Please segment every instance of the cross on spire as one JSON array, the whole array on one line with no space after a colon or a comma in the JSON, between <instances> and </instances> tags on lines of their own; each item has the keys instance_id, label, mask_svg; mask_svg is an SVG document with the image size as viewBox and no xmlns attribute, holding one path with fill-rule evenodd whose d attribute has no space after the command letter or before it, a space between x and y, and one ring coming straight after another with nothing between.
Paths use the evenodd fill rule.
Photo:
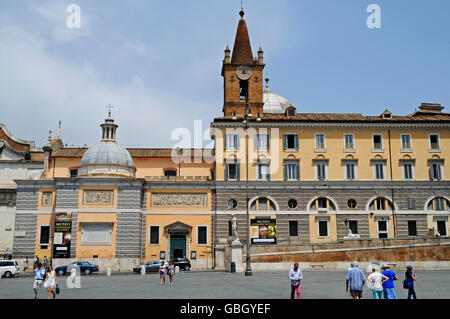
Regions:
<instances>
[{"instance_id":1,"label":"cross on spire","mask_svg":"<svg viewBox=\"0 0 450 319\"><path fill-rule=\"evenodd\" d=\"M108 109L108 117L111 117L111 109L114 107L110 104L105 107Z\"/></svg>"}]
</instances>

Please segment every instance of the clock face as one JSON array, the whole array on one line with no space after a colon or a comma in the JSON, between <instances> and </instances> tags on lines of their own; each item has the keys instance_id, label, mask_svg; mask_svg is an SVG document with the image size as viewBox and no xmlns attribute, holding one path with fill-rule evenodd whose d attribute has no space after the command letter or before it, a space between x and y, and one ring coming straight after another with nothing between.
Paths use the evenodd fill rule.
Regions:
<instances>
[{"instance_id":1,"label":"clock face","mask_svg":"<svg viewBox=\"0 0 450 319\"><path fill-rule=\"evenodd\" d=\"M241 80L248 80L250 79L252 75L252 71L250 67L245 65L242 65L238 67L236 71L237 77Z\"/></svg>"}]
</instances>

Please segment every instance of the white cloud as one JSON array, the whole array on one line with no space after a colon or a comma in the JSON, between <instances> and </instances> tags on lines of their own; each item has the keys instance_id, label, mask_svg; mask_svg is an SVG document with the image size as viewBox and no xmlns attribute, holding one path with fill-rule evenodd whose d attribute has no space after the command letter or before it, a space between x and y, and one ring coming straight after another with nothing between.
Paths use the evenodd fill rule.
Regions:
<instances>
[{"instance_id":1,"label":"white cloud","mask_svg":"<svg viewBox=\"0 0 450 319\"><path fill-rule=\"evenodd\" d=\"M131 75L129 80L120 85L111 84L102 79L95 67L87 63L78 65L68 60L59 59L47 52L48 41L15 25L1 24L0 29L0 118L15 135L28 140L35 140L39 146L45 144L48 130L57 126L58 121L62 120L63 139L65 143L81 146L85 143L91 145L100 139L100 129L98 125L102 122L106 114L104 106L110 103L115 106L113 115L119 125L118 139L124 146L155 147L171 146L176 143L170 141L171 130L186 123L186 117L181 114L174 115L172 110L177 108L183 102L171 96L165 96L151 91L140 77ZM185 115L189 114L190 105L186 104Z\"/></svg>"}]
</instances>

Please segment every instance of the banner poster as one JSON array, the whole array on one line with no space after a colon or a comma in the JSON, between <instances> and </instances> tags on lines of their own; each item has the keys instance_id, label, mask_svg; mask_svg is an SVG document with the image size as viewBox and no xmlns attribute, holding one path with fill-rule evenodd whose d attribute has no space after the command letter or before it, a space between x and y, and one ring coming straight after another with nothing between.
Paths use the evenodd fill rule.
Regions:
<instances>
[{"instance_id":1,"label":"banner poster","mask_svg":"<svg viewBox=\"0 0 450 319\"><path fill-rule=\"evenodd\" d=\"M55 222L53 240L53 258L70 258L71 233L72 229L72 216L71 211L67 213L55 213Z\"/></svg>"},{"instance_id":2,"label":"banner poster","mask_svg":"<svg viewBox=\"0 0 450 319\"><path fill-rule=\"evenodd\" d=\"M251 219L250 234L251 240L251 244L276 244L276 233L277 235L276 219L271 219L268 217L258 217L254 219Z\"/></svg>"}]
</instances>

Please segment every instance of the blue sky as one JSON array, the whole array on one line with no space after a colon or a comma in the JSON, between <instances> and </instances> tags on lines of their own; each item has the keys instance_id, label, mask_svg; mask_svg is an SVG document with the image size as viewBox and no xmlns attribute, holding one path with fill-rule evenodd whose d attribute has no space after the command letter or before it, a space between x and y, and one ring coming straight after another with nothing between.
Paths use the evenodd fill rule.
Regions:
<instances>
[{"instance_id":1,"label":"blue sky","mask_svg":"<svg viewBox=\"0 0 450 319\"><path fill-rule=\"evenodd\" d=\"M0 120L18 138L36 141L38 146L45 144L50 129L55 131L61 119L64 144L77 146L92 145L100 139L100 125L106 114L105 104L114 104L113 115L119 126L118 141L126 147L172 147L176 142L171 139L171 132L178 127L194 130L194 120L202 120L204 130L215 116L220 116L223 102L221 64L227 43L232 47L239 17L240 0L151 1L61 0L57 1L5 1L0 3ZM450 25L448 21L450 0L371 0L244 0L244 10L254 54L262 46L272 91L285 97L294 104L299 112L381 114L387 107L395 114L411 114L421 102L436 102L450 108ZM66 27L67 5L77 3L81 9L81 29L70 29ZM368 4L378 4L381 9L381 29L369 29L366 25Z\"/></svg>"}]
</instances>

